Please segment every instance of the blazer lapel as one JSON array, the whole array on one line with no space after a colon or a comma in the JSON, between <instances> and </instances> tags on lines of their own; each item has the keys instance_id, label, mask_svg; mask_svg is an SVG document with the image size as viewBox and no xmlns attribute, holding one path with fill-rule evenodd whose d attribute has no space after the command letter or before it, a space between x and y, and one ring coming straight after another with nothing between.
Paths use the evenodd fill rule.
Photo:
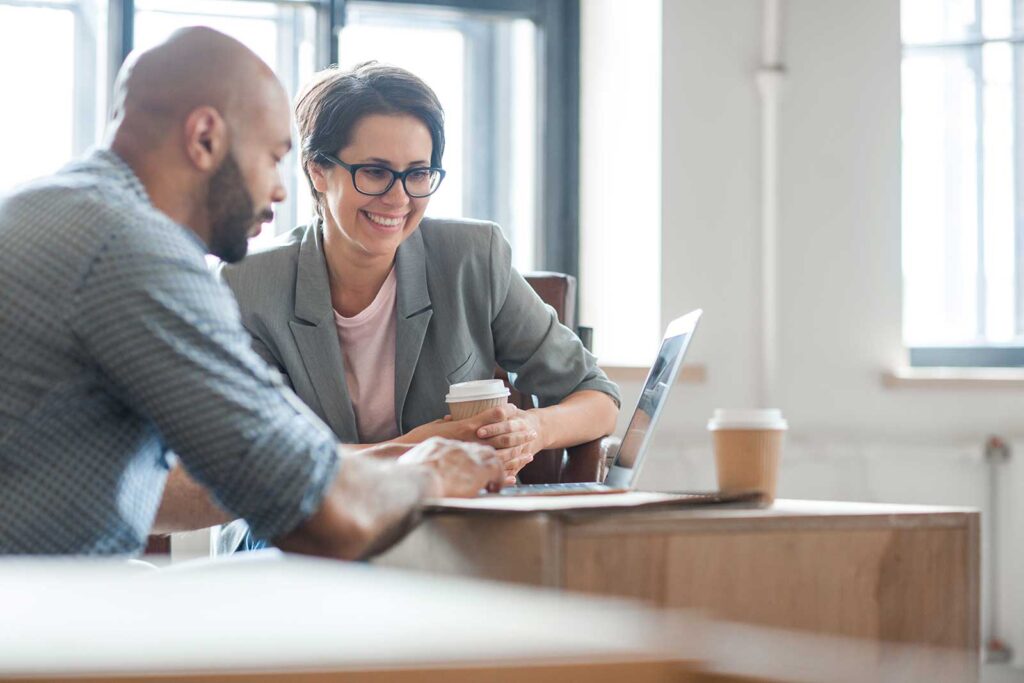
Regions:
<instances>
[{"instance_id":1,"label":"blazer lapel","mask_svg":"<svg viewBox=\"0 0 1024 683\"><path fill-rule=\"evenodd\" d=\"M333 315L327 270L323 252L321 227L318 225L305 233L299 249L295 293L295 319L288 323L321 406L324 419L337 435L358 434L345 376L344 365Z\"/></svg>"},{"instance_id":2,"label":"blazer lapel","mask_svg":"<svg viewBox=\"0 0 1024 683\"><path fill-rule=\"evenodd\" d=\"M425 247L420 233L417 229L400 245L396 256L397 300L395 386L395 412L400 432L404 433L403 416L404 407L413 374L418 363L427 329L433 313L427 280Z\"/></svg>"}]
</instances>

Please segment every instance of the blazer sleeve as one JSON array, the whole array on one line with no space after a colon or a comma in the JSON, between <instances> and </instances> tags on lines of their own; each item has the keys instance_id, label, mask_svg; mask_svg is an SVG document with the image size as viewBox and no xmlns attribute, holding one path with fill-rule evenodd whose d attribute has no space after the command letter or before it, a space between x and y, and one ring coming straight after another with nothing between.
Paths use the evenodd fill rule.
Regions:
<instances>
[{"instance_id":1,"label":"blazer sleeve","mask_svg":"<svg viewBox=\"0 0 1024 683\"><path fill-rule=\"evenodd\" d=\"M555 405L573 393L583 390L596 390L607 394L619 405L621 400L618 388L597 365L596 357L587 350L574 332L560 323L553 308L545 304L511 263L511 248L498 227L492 223L490 241L490 283L492 320L491 325L496 361L505 371L516 374L512 382L519 391L536 395L542 407Z\"/></svg>"}]
</instances>

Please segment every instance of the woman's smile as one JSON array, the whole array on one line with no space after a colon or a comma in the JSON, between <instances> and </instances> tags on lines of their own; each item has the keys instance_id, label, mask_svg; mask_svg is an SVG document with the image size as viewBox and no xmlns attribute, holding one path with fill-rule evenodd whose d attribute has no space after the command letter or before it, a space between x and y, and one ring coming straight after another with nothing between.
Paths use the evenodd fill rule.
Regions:
<instances>
[{"instance_id":1,"label":"woman's smile","mask_svg":"<svg viewBox=\"0 0 1024 683\"><path fill-rule=\"evenodd\" d=\"M363 217L367 219L371 226L377 230L388 233L395 233L400 232L404 227L406 220L408 214L386 214L368 211L364 209L359 212Z\"/></svg>"}]
</instances>

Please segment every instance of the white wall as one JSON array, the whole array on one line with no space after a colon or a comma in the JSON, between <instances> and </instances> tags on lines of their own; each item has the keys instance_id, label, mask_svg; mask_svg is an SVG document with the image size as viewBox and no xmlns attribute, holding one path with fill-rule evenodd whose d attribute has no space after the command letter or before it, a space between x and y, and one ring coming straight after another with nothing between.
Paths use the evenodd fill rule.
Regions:
<instances>
[{"instance_id":1,"label":"white wall","mask_svg":"<svg viewBox=\"0 0 1024 683\"><path fill-rule=\"evenodd\" d=\"M779 347L777 395L796 435L841 439L878 438L938 442L980 440L989 433L1024 435L1024 393L1010 389L892 389L881 386L880 373L903 362L901 334L899 77L900 71L899 3L894 0L782 0L782 54L785 70L780 118L780 192L778 310ZM759 371L760 104L755 78L760 56L762 7L760 0L676 0L663 7L663 148L662 322L700 305L707 311L689 359L707 364L708 382L704 387L688 388L672 412L674 429L691 434L700 430L712 408L755 403Z\"/></svg>"},{"instance_id":2,"label":"white wall","mask_svg":"<svg viewBox=\"0 0 1024 683\"><path fill-rule=\"evenodd\" d=\"M987 508L990 503L981 443L988 434L999 434L1020 444L1004 481L1024 480L1024 394L1020 389L892 389L883 387L880 374L904 361L901 335L900 188L900 45L898 0L781 0L784 77L779 124L778 326L778 376L774 394L791 425L780 486L783 496L958 504ZM682 489L713 485L713 469L705 423L714 407L755 407L760 373L760 194L761 164L760 102L756 79L761 52L762 4L760 0L672 0L662 5L662 141L663 190L661 323L700 305L706 313L687 360L707 365L707 382L677 387L640 485L651 488ZM996 631L1024 652L1024 625L1013 622L1024 597L1014 592L1024 560L1024 548L1014 547L1018 516L1024 524L1024 510L1003 514L1001 565L1004 605ZM624 420L635 403L639 385L625 382Z\"/></svg>"},{"instance_id":3,"label":"white wall","mask_svg":"<svg viewBox=\"0 0 1024 683\"><path fill-rule=\"evenodd\" d=\"M706 310L687 359L707 366L710 382L676 392L665 421L668 432L700 431L714 407L743 407L753 403L758 379L759 188L759 100L754 80L760 53L760 15L754 0L693 2L686 0L664 4L663 145L662 324L699 306Z\"/></svg>"},{"instance_id":4,"label":"white wall","mask_svg":"<svg viewBox=\"0 0 1024 683\"><path fill-rule=\"evenodd\" d=\"M662 22L662 0L587 0L581 4L581 110L586 114L581 118L580 219L580 280L588 284L581 292L580 323L595 327L595 350L606 364L647 363L660 336L660 265L656 256L660 252L662 217L661 174L662 152L661 92L662 56L660 33ZM627 276L620 264L630 264Z\"/></svg>"}]
</instances>

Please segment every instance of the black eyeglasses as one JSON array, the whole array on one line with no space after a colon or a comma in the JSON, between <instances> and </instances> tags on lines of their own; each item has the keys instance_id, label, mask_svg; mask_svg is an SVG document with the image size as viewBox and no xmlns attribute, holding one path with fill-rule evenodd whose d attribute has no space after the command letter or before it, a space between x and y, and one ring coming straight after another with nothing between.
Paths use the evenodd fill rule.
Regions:
<instances>
[{"instance_id":1,"label":"black eyeglasses","mask_svg":"<svg viewBox=\"0 0 1024 683\"><path fill-rule=\"evenodd\" d=\"M393 186L396 180L400 180L407 195L414 198L426 197L434 193L438 188L445 175L445 170L435 167L414 167L401 172L382 166L371 164L347 164L333 155L319 151L319 156L329 162L346 169L352 175L355 189L362 194L370 196L378 196L386 194Z\"/></svg>"}]
</instances>

